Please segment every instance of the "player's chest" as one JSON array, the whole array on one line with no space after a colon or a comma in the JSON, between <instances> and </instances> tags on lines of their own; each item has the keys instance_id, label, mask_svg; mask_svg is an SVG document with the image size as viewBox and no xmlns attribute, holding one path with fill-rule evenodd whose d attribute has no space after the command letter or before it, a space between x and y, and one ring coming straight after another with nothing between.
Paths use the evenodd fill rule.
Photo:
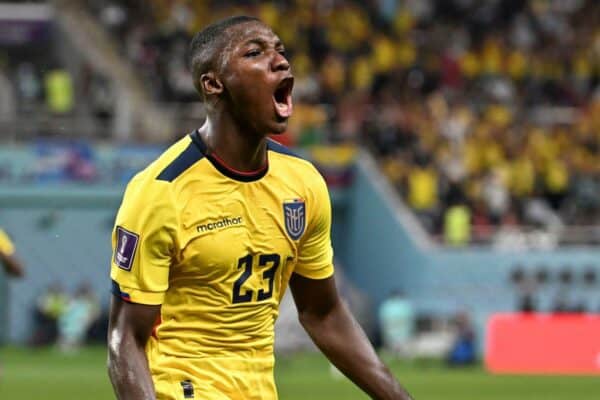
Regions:
<instances>
[{"instance_id":1,"label":"player's chest","mask_svg":"<svg viewBox=\"0 0 600 400\"><path fill-rule=\"evenodd\" d=\"M241 185L237 187L228 187L204 190L196 196L190 197L180 210L181 231L180 256L185 264L196 269L196 273L223 275L236 271L251 258L256 258L255 262L267 264L280 260L296 260L298 245L306 228L307 221L306 204L302 198L302 194L292 188Z\"/></svg>"}]
</instances>

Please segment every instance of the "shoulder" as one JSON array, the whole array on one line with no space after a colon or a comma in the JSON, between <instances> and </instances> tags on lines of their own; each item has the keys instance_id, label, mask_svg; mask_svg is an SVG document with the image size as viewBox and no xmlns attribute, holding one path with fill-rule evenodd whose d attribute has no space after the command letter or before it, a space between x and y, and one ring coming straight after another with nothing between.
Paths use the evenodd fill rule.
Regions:
<instances>
[{"instance_id":1,"label":"shoulder","mask_svg":"<svg viewBox=\"0 0 600 400\"><path fill-rule=\"evenodd\" d=\"M193 140L191 135L187 135L181 139L165 151L150 167L153 170L151 174L156 180L166 182L173 182L181 176L187 171L196 163L204 158L204 154L198 144Z\"/></svg>"},{"instance_id":2,"label":"shoulder","mask_svg":"<svg viewBox=\"0 0 600 400\"><path fill-rule=\"evenodd\" d=\"M170 203L172 199L172 183L190 169L194 164L202 159L203 155L188 135L187 135L168 148L156 159L149 165L133 177L128 184L123 199L122 209L129 209L133 213L137 213L136 209L145 205L156 205Z\"/></svg>"},{"instance_id":3,"label":"shoulder","mask_svg":"<svg viewBox=\"0 0 600 400\"><path fill-rule=\"evenodd\" d=\"M275 160L279 162L278 167L283 167L287 170L296 175L301 175L301 180L307 182L307 184L324 184L323 178L312 162L311 162L292 150L272 139L268 138L267 141L267 150L272 153Z\"/></svg>"},{"instance_id":4,"label":"shoulder","mask_svg":"<svg viewBox=\"0 0 600 400\"><path fill-rule=\"evenodd\" d=\"M198 147L192 140L190 135L186 135L168 148L148 166L133 177L128 186L151 186L162 187L166 184L171 183L181 176L197 162L205 157Z\"/></svg>"}]
</instances>

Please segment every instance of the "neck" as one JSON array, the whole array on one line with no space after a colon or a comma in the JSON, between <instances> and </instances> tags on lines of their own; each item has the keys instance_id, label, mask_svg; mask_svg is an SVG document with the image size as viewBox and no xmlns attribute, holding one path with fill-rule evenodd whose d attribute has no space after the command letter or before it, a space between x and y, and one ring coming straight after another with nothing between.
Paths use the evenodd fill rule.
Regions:
<instances>
[{"instance_id":1,"label":"neck","mask_svg":"<svg viewBox=\"0 0 600 400\"><path fill-rule=\"evenodd\" d=\"M231 118L221 117L221 118L209 115L206 120L203 126L199 129L199 133L207 146L214 155L229 167L239 171L247 172L259 170L265 166L267 161L266 140L266 136L253 134L252 132L242 130Z\"/></svg>"}]
</instances>

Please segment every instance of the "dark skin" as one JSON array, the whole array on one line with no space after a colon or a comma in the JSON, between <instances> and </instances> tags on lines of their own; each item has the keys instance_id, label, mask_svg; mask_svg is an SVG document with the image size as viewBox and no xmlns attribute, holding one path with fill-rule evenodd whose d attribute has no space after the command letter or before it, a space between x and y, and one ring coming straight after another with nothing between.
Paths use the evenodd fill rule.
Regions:
<instances>
[{"instance_id":1,"label":"dark skin","mask_svg":"<svg viewBox=\"0 0 600 400\"><path fill-rule=\"evenodd\" d=\"M155 322L160 314L160 306L145 305L128 303L116 297L112 297L109 321L108 346L108 371L117 398L121 400L152 400L156 399L154 387L151 377L145 350L145 346L150 336Z\"/></svg>"},{"instance_id":2,"label":"dark skin","mask_svg":"<svg viewBox=\"0 0 600 400\"><path fill-rule=\"evenodd\" d=\"M230 167L243 171L253 171L261 168L266 163L266 135L272 133L283 133L287 126L287 120L276 115L272 101L272 95L278 83L286 78L293 79L289 62L285 58L283 45L277 36L267 27L259 23L245 23L230 29L231 40L226 52L219 61L222 67L219 71L210 71L201 75L200 83L208 110L206 123L199 130L205 143Z\"/></svg>"},{"instance_id":3,"label":"dark skin","mask_svg":"<svg viewBox=\"0 0 600 400\"><path fill-rule=\"evenodd\" d=\"M248 22L228 28L229 42L219 63L220 67L201 75L200 84L207 107L207 121L199 131L208 147L232 168L243 171L255 171L267 163L266 135L285 131L291 107L276 109L272 94L282 80L291 78L290 66L283 53L283 46L278 38L268 27L258 22ZM338 295L334 277L321 280L309 279L292 273L290 286L299 314L301 324L316 344L335 366L374 399L388 400L410 400L411 398L377 356L366 336ZM118 400L155 400L155 393L144 349L161 307L127 303L114 296L111 306L109 329L109 347L108 370Z\"/></svg>"},{"instance_id":4,"label":"dark skin","mask_svg":"<svg viewBox=\"0 0 600 400\"><path fill-rule=\"evenodd\" d=\"M4 265L5 270L10 276L17 277L24 277L24 268L22 264L14 255L10 255L0 252L0 263Z\"/></svg>"}]
</instances>

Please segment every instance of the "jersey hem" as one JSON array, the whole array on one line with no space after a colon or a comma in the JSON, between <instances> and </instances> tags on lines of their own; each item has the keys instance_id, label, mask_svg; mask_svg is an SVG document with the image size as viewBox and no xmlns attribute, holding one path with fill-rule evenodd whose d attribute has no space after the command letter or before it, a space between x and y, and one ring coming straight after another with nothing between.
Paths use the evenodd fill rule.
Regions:
<instances>
[{"instance_id":1,"label":"jersey hem","mask_svg":"<svg viewBox=\"0 0 600 400\"><path fill-rule=\"evenodd\" d=\"M112 281L111 293L125 301L130 303L150 305L162 305L164 298L164 292L151 292L143 291L138 289L123 287L118 284L114 279Z\"/></svg>"},{"instance_id":2,"label":"jersey hem","mask_svg":"<svg viewBox=\"0 0 600 400\"><path fill-rule=\"evenodd\" d=\"M294 273L306 278L311 279L320 280L329 278L333 276L335 271L332 263L326 266L315 271L315 270L304 271L300 270L294 270Z\"/></svg>"}]
</instances>

